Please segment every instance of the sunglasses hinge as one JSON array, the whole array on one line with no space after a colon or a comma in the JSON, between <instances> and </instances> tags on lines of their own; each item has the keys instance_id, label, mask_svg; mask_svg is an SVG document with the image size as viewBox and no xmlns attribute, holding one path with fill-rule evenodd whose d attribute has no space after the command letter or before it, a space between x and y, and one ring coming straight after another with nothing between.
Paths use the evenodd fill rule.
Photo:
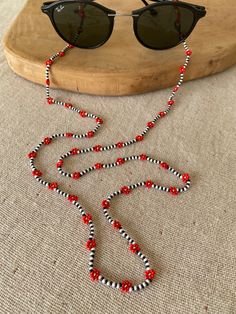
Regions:
<instances>
[{"instance_id":1,"label":"sunglasses hinge","mask_svg":"<svg viewBox=\"0 0 236 314\"><path fill-rule=\"evenodd\" d=\"M130 13L132 14L128 13L120 13L110 14L109 12L108 16L139 16L138 14L134 14Z\"/></svg>"}]
</instances>

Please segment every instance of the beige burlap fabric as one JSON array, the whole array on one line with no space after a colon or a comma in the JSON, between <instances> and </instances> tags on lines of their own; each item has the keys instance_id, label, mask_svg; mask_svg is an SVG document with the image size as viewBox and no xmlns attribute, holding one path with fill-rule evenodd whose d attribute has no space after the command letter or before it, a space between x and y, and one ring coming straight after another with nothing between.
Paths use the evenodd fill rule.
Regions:
<instances>
[{"instance_id":1,"label":"beige burlap fabric","mask_svg":"<svg viewBox=\"0 0 236 314\"><path fill-rule=\"evenodd\" d=\"M190 190L176 198L159 191L140 189L130 195L114 200L112 212L140 245L158 272L158 280L142 292L131 294L124 294L90 281L87 272L88 254L84 246L87 236L87 229L82 223L77 211L67 201L36 182L31 175L26 153L45 136L57 132L86 130L94 124L60 108L45 105L44 88L20 78L9 69L1 48L0 121L0 154L1 158L0 175L0 313L34 313L38 314L87 313L115 313L192 314L205 313L236 314L236 272L236 237L235 174L235 105L236 67L221 74L187 83L183 86L174 111L151 131L144 142L117 152L110 152L71 159L65 164L68 170L80 170L98 161L109 162L119 156L147 152L154 157L165 160L177 169L189 172L192 178L192 185ZM82 203L94 217L98 247L96 265L105 275L114 280L129 278L136 283L143 275L143 266L139 260L128 252L125 242L115 234L101 213L100 202L108 194L123 185L149 178L164 184L177 183L171 176L154 165L137 162L127 163L123 167L90 174L75 182L60 177L55 169L55 163L59 156L75 145L86 147L96 143L105 144L134 136L153 115L163 107L163 101L169 96L169 89L130 97L97 97L54 90L54 95L58 95L75 103L82 104L84 109L102 116L105 121L104 126L94 139L72 142L65 139L59 140L41 152L37 164L46 174L47 179L59 181L67 192L78 194ZM2 33L22 5L22 0L0 2L0 28Z\"/></svg>"}]
</instances>

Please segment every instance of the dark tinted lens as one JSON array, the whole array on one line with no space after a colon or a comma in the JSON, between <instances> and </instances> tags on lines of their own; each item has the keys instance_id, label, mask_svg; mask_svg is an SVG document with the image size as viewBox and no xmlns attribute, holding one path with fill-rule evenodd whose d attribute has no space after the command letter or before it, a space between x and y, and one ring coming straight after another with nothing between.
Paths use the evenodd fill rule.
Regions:
<instances>
[{"instance_id":1,"label":"dark tinted lens","mask_svg":"<svg viewBox=\"0 0 236 314\"><path fill-rule=\"evenodd\" d=\"M84 3L65 3L57 6L54 10L53 15L54 21L56 25L58 31L65 40L69 43L81 48L89 48L98 46L105 42L108 38L110 33L110 21L107 15L104 11L97 7L93 5Z\"/></svg>"},{"instance_id":2,"label":"dark tinted lens","mask_svg":"<svg viewBox=\"0 0 236 314\"><path fill-rule=\"evenodd\" d=\"M194 16L193 12L189 9L181 6L175 5L158 5L148 9L138 18L137 27L137 35L143 43L151 48L156 49L166 49L175 46L188 36L193 24L194 20Z\"/></svg>"}]
</instances>

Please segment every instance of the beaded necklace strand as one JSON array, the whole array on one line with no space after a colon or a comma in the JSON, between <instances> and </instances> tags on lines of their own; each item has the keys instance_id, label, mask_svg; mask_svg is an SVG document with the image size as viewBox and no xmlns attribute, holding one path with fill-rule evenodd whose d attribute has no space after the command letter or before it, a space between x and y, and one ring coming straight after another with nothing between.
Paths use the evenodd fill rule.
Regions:
<instances>
[{"instance_id":1,"label":"beaded necklace strand","mask_svg":"<svg viewBox=\"0 0 236 314\"><path fill-rule=\"evenodd\" d=\"M155 270L151 268L148 258L142 253L140 247L126 231L118 220L114 220L108 212L112 199L122 194L126 195L131 193L136 188L144 187L148 189L152 188L158 190L164 191L174 196L179 194L188 190L190 186L190 177L188 173L181 174L165 162L160 160L155 159L145 154L117 158L116 161L106 164L98 163L82 171L70 173L64 171L62 168L64 160L69 156L93 152L97 153L103 151L122 148L142 141L147 133L154 127L158 120L165 117L170 111L175 103L174 98L180 87L183 82L185 72L189 62L192 52L188 47L185 41L183 43L185 54L185 63L179 68L180 76L179 81L172 91L167 103L167 107L164 111L160 111L151 121L147 122L145 129L133 138L124 142L120 141L115 144L111 144L106 146L97 145L84 149L74 148L60 157L56 164L58 172L62 175L76 180L90 172L123 165L124 163L135 160L147 161L158 165L162 168L169 171L182 180L184 186L179 188L174 186L167 187L161 186L149 180L125 186L107 196L101 203L102 210L108 222L112 225L113 229L121 235L127 242L130 251L135 254L143 261L145 269L144 274L144 279L139 284L134 285L128 280L124 280L120 282L115 282L108 279L103 276L100 270L94 267L94 261L96 248L95 231L92 215L85 210L80 203L77 195L71 195L60 189L57 182L48 182L42 179L43 174L39 169L35 167L35 160L39 151L43 146L48 145L58 138L63 137L80 139L85 138L92 138L98 130L104 121L98 116L76 108L72 104L55 100L50 95L50 82L49 75L50 69L56 59L64 56L67 51L74 48L72 45L68 45L59 52L53 55L45 62L46 66L45 77L47 103L50 105L55 104L76 112L83 118L90 118L96 120L96 127L82 134L64 133L54 134L43 139L27 156L30 160L30 165L33 177L39 182L64 197L77 208L82 218L82 222L88 226L89 230L89 235L85 246L89 252L88 272L91 280L96 281L113 288L118 289L122 292L129 292L142 290L152 282L156 274Z\"/></svg>"}]
</instances>

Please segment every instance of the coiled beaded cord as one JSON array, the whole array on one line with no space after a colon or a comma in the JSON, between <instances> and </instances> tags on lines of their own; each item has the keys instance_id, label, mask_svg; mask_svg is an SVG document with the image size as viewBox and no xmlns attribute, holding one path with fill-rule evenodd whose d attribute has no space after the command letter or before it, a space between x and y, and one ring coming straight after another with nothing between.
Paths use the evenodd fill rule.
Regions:
<instances>
[{"instance_id":1,"label":"coiled beaded cord","mask_svg":"<svg viewBox=\"0 0 236 314\"><path fill-rule=\"evenodd\" d=\"M43 173L35 167L35 160L40 149L44 146L50 144L58 138L63 137L80 139L85 138L92 138L101 126L104 121L98 116L80 109L75 108L72 104L55 100L50 95L50 85L49 72L56 59L62 57L70 50L74 48L72 45L68 45L59 52L51 56L46 62L45 80L47 103L50 105L54 104L76 112L83 118L90 118L95 120L97 126L83 134L65 133L54 134L43 139L27 156L29 159L33 177L40 183L64 197L78 209L84 224L88 225L89 231L88 239L85 246L89 252L89 259L88 268L90 279L119 290L123 292L129 292L142 290L152 282L157 272L151 267L148 259L141 251L140 247L124 229L118 220L114 220L108 212L112 199L122 194L126 195L132 193L132 190L144 187L148 189L152 188L158 190L163 191L175 196L188 190L190 186L190 177L188 173L180 173L163 161L155 159L145 154L117 158L115 161L105 164L97 163L82 171L70 173L63 171L63 160L70 156L92 152L97 153L104 151L115 149L122 149L122 148L144 140L145 135L155 126L158 120L166 117L173 107L175 103L174 98L180 87L183 82L185 72L187 68L192 52L184 41L183 43L185 54L185 63L179 68L180 76L179 81L172 91L167 103L165 110L158 112L154 117L152 121L147 122L145 129L133 138L126 141L121 141L105 146L97 145L88 148L82 149L75 147L60 157L56 164L57 169L61 175L77 180L81 177L93 171L102 171L102 169L107 168L120 166L127 162L135 160L139 160L143 162L150 162L158 165L165 170L170 172L179 178L185 184L181 187L175 187L173 186L167 187L156 184L150 180L145 181L130 185L123 186L118 190L107 196L101 203L102 210L108 222L112 225L113 229L121 235L126 240L129 250L136 255L143 261L145 270L143 275L144 279L137 285L133 285L131 281L125 280L118 282L114 282L104 277L99 269L94 267L94 261L96 249L95 230L92 215L85 210L80 203L77 195L71 195L60 189L57 182L48 182L42 179Z\"/></svg>"}]
</instances>

